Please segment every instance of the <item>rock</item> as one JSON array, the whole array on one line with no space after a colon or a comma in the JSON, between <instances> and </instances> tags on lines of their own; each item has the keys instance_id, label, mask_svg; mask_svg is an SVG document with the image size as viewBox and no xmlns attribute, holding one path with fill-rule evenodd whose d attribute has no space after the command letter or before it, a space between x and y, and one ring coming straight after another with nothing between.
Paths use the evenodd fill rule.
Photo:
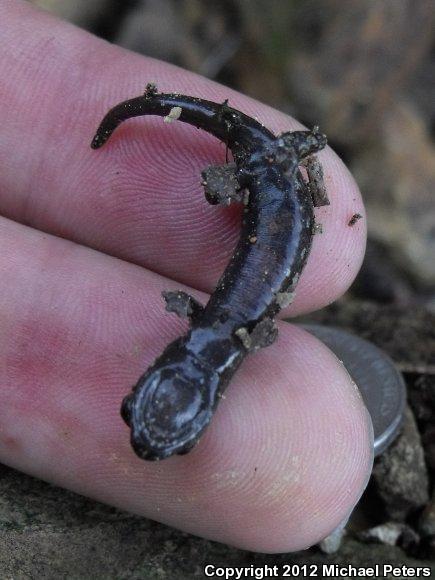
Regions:
<instances>
[{"instance_id":1,"label":"rock","mask_svg":"<svg viewBox=\"0 0 435 580\"><path fill-rule=\"evenodd\" d=\"M435 375L421 375L413 379L413 377L409 377L408 383L409 387L409 401L417 421L425 426L429 428L435 424Z\"/></svg>"},{"instance_id":2,"label":"rock","mask_svg":"<svg viewBox=\"0 0 435 580\"><path fill-rule=\"evenodd\" d=\"M326 554L331 554L335 553L339 550L342 543L343 538L346 533L345 526L348 520L346 520L345 524L339 526L330 534L320 542L319 542L318 546L321 551Z\"/></svg>"},{"instance_id":3,"label":"rock","mask_svg":"<svg viewBox=\"0 0 435 580\"><path fill-rule=\"evenodd\" d=\"M411 528L405 524L397 522L387 522L387 523L379 525L359 533L358 537L364 541L372 542L376 542L387 545L393 546L398 545L402 536L406 534L409 538L413 534L416 539L419 537L412 531L410 532Z\"/></svg>"},{"instance_id":4,"label":"rock","mask_svg":"<svg viewBox=\"0 0 435 580\"><path fill-rule=\"evenodd\" d=\"M405 413L405 420L402 433L390 447L376 460L373 472L373 479L376 485L377 491L384 504L386 512L393 520L403 521L407 516L426 504L429 500L429 483L427 470L424 458L424 454L419 434L411 411L408 407Z\"/></svg>"},{"instance_id":5,"label":"rock","mask_svg":"<svg viewBox=\"0 0 435 580\"><path fill-rule=\"evenodd\" d=\"M432 426L425 432L422 438L425 450L426 461L428 466L431 470L435 472L435 426Z\"/></svg>"},{"instance_id":6,"label":"rock","mask_svg":"<svg viewBox=\"0 0 435 580\"><path fill-rule=\"evenodd\" d=\"M425 547L425 553L424 557L428 558L430 562L434 562L435 560L435 536L429 538Z\"/></svg>"},{"instance_id":7,"label":"rock","mask_svg":"<svg viewBox=\"0 0 435 580\"><path fill-rule=\"evenodd\" d=\"M427 536L433 536L435 539L435 489L430 502L426 507L424 511L421 516L419 523L419 529L422 535Z\"/></svg>"},{"instance_id":8,"label":"rock","mask_svg":"<svg viewBox=\"0 0 435 580\"><path fill-rule=\"evenodd\" d=\"M416 531L413 528L406 524L398 522L387 522L359 533L358 536L362 541L379 543L384 545L399 546L408 553L408 552L415 553L420 543L420 537Z\"/></svg>"},{"instance_id":9,"label":"rock","mask_svg":"<svg viewBox=\"0 0 435 580\"><path fill-rule=\"evenodd\" d=\"M409 397L409 403L412 408L422 434L422 442L424 447L426 463L429 469L435 471L435 374L430 375L422 375L418 376L408 375Z\"/></svg>"},{"instance_id":10,"label":"rock","mask_svg":"<svg viewBox=\"0 0 435 580\"><path fill-rule=\"evenodd\" d=\"M399 539L399 546L404 550L411 555L415 554L419 548L420 544L420 536L411 526L405 525L405 526Z\"/></svg>"}]
</instances>

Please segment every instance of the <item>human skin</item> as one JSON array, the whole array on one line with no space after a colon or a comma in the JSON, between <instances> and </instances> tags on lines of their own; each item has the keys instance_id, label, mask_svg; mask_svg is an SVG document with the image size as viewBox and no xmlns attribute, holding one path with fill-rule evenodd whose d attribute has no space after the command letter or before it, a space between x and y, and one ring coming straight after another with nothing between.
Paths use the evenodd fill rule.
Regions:
<instances>
[{"instance_id":1,"label":"human skin","mask_svg":"<svg viewBox=\"0 0 435 580\"><path fill-rule=\"evenodd\" d=\"M278 341L246 360L227 390L212 424L191 454L155 463L142 462L130 449L128 431L119 414L120 401L166 344L184 331L186 324L164 311L161 290L184 289L204 303L227 262L240 232L240 208L208 206L199 182L202 168L225 161L225 148L209 135L180 123L164 124L159 117L126 122L101 152L88 147L99 120L113 104L141 93L149 80L157 83L160 90L191 94L219 102L228 97L231 105L259 119L276 133L301 128L296 121L249 98L184 70L122 50L17 0L5 0L0 6L0 248L0 462L86 495L208 538L255 551L278 552L304 548L323 538L348 516L366 486L372 463L372 427L360 396L340 362L316 339L298 327L280 321ZM333 301L345 291L359 270L365 247L365 215L359 192L348 171L330 148L320 153L331 205L315 211L324 233L316 236L293 303L280 317L310 312ZM351 228L347 223L355 212L364 216Z\"/></svg>"}]
</instances>

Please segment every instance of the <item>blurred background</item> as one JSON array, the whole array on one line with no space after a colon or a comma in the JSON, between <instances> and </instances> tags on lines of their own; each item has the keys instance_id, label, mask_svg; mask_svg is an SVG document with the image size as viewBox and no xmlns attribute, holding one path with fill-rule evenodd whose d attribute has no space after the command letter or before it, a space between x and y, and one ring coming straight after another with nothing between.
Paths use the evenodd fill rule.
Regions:
<instances>
[{"instance_id":1,"label":"blurred background","mask_svg":"<svg viewBox=\"0 0 435 580\"><path fill-rule=\"evenodd\" d=\"M22 490L23 511L53 530L50 547L37 533L23 538L42 577L154 578L202 576L203 561L219 564L329 563L371 565L386 561L417 566L435 562L435 221L435 41L435 5L433 0L192 0L32 0L40 6L108 40L138 52L170 62L209 77L293 115L308 126L319 124L331 144L351 169L361 189L368 211L369 240L364 265L350 291L340 300L309 319L340 326L374 342L391 356L405 377L409 403L402 435L376 461L371 482L344 533L338 533L329 543L298 554L279 556L252 554L194 538L161 525L124 514L11 471L1 487L4 499L16 505L16 490ZM56 519L58 501L62 501L62 523ZM50 576L49 569L55 565L59 576Z\"/></svg>"}]
</instances>

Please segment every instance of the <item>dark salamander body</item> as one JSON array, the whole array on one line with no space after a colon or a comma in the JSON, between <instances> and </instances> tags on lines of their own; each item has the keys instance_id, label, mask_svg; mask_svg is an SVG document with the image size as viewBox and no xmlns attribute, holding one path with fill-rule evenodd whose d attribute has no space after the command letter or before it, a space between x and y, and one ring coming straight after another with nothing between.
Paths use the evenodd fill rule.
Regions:
<instances>
[{"instance_id":1,"label":"dark salamander body","mask_svg":"<svg viewBox=\"0 0 435 580\"><path fill-rule=\"evenodd\" d=\"M272 343L277 333L273 319L279 310L290 303L299 277L309 254L314 227L313 198L316 205L329 203L325 195L317 197L302 177L299 167L305 158L309 177L315 160L310 156L325 146L326 138L316 130L284 133L277 137L254 119L228 106L192 97L175 94L159 94L153 85L149 85L144 95L121 103L109 111L103 120L92 142L93 149L102 146L121 122L129 118L142 115L157 115L186 122L212 134L227 144L233 154L234 162L220 167L211 167L203 172L206 195L210 203L226 203L241 201L245 204L241 237L229 263L205 307L184 292L164 292L168 310L190 318L191 325L188 333L169 344L123 401L122 416L131 429L131 441L135 452L144 459L155 460L188 452L196 443L211 419L223 391L247 353Z\"/></svg>"}]
</instances>

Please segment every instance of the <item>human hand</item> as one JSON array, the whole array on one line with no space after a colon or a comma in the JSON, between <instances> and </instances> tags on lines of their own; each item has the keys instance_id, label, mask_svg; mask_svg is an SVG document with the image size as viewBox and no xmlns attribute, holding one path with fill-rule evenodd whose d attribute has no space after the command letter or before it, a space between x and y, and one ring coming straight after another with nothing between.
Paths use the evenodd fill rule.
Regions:
<instances>
[{"instance_id":1,"label":"human hand","mask_svg":"<svg viewBox=\"0 0 435 580\"><path fill-rule=\"evenodd\" d=\"M152 464L139 460L129 446L129 432L119 415L121 399L168 342L181 334L186 325L164 311L161 290L185 288L205 303L224 267L240 232L240 208L209 207L200 186L200 170L225 160L225 148L209 135L180 123L165 125L159 117L125 123L102 151L92 151L88 144L102 116L111 106L142 91L146 83L154 80L162 91L192 94L219 102L228 97L232 106L258 118L276 133L300 127L288 117L224 87L180 69L116 48L17 0L1 3L0 16L1 131L0 136L0 318L0 461L77 492L211 539L253 550L272 552L295 550L311 545L332 531L350 512L366 485L372 462L372 426L360 397L342 365L323 344L299 328L280 322L278 340L270 347L247 359L229 387L209 428L191 454ZM360 265L365 247L365 219L348 228L349 216L365 213L352 177L329 148L321 154L331 206L317 210L317 220L323 224L323 234L315 236L309 260L298 285L294 304L280 316L311 311L336 299L351 283Z\"/></svg>"}]
</instances>

